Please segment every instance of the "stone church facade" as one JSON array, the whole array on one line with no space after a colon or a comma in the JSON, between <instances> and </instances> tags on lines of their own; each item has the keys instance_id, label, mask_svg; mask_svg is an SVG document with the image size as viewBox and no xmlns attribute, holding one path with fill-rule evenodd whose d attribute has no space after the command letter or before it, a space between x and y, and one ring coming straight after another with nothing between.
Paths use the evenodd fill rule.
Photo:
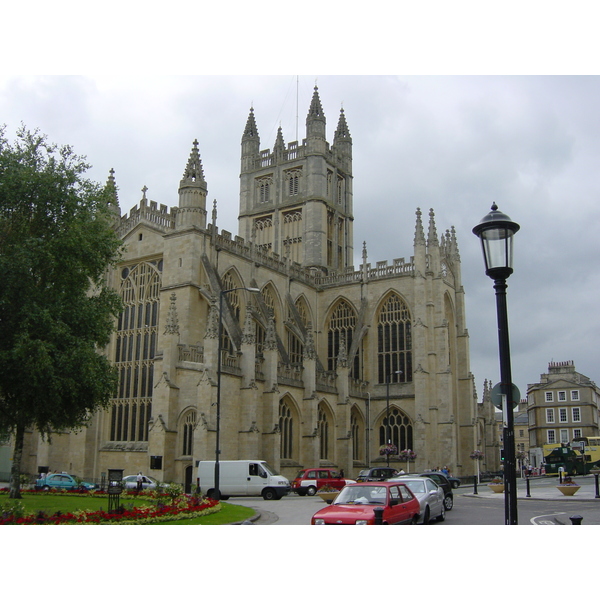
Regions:
<instances>
[{"instance_id":1,"label":"stone church facade","mask_svg":"<svg viewBox=\"0 0 600 600\"><path fill-rule=\"evenodd\" d=\"M24 470L35 473L41 465L98 480L108 469L121 468L128 474L142 471L161 480L192 484L197 461L215 459L218 392L220 388L220 459L264 459L283 474L292 478L300 467L333 465L353 477L363 467L386 463L378 449L389 440L400 450L411 449L417 454L413 464L390 457L391 465L413 471L447 465L456 476L473 474L472 450L481 444L476 395L470 365L460 258L454 227L438 235L433 209L426 214L416 209L413 257L370 264L364 243L361 264L354 268L352 141L343 108L331 144L326 139L326 120L316 86L306 120L306 138L286 144L280 127L273 149L263 150L252 108L241 141L239 236L218 229L216 204L207 207L207 185L196 141L180 181L178 206L169 209L143 198L130 214L121 216L115 188L114 225L126 247L118 268L109 274L111 286L120 291L125 307L106 352L119 370L119 388L110 408L95 415L86 429L73 433L55 433L50 444L28 433ZM112 171L107 185L116 186ZM219 379L218 350L222 351Z\"/></svg>"}]
</instances>

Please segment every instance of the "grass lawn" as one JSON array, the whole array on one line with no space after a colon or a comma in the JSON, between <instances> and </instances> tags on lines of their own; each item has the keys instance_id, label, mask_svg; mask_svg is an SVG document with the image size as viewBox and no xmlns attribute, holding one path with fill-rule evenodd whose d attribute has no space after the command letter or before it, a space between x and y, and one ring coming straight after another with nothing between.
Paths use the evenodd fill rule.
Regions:
<instances>
[{"instance_id":1,"label":"grass lawn","mask_svg":"<svg viewBox=\"0 0 600 600\"><path fill-rule=\"evenodd\" d=\"M67 513L79 510L89 510L93 511L108 510L108 497L58 495L44 494L24 494L20 501L25 507L26 511L36 513L40 511L50 515L59 511ZM195 525L213 525L226 524L245 520L254 515L255 511L250 508L223 503L219 512L201 517L177 521L160 523L160 524ZM143 497L127 496L121 498L120 505L127 508L131 506L151 505L150 499ZM0 505L4 505L13 501L6 496L0 495Z\"/></svg>"}]
</instances>

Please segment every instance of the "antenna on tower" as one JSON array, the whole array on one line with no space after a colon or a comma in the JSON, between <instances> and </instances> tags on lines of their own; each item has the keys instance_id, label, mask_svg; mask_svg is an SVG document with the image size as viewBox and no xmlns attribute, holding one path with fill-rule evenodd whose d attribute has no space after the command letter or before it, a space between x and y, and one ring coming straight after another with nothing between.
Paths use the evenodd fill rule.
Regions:
<instances>
[{"instance_id":1,"label":"antenna on tower","mask_svg":"<svg viewBox=\"0 0 600 600\"><path fill-rule=\"evenodd\" d=\"M298 140L298 105L299 85L299 77L297 74L296 91L296 136L295 138L297 142Z\"/></svg>"}]
</instances>

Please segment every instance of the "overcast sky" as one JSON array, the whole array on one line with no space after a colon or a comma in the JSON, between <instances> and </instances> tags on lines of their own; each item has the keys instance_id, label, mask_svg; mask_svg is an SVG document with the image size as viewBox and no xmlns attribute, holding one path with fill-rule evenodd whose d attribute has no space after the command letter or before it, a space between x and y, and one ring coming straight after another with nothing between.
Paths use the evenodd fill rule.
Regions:
<instances>
[{"instance_id":1,"label":"overcast sky","mask_svg":"<svg viewBox=\"0 0 600 600\"><path fill-rule=\"evenodd\" d=\"M495 297L492 281L485 276L479 242L471 230L490 209L492 202L522 226L515 239L515 272L507 282L513 378L524 397L527 384L537 382L550 361L574 360L578 371L600 382L596 347L600 336L600 313L596 308L600 294L600 238L595 229L599 221L600 77L555 76L282 76L184 76L143 78L70 76L14 76L0 79L0 118L12 139L20 123L42 130L53 142L71 145L93 165L89 177L103 183L114 167L122 214L127 213L142 197L141 187L148 186L148 199L170 206L178 205L177 188L195 138L198 142L209 191L209 205L218 200L218 226L237 234L240 140L250 109L253 105L263 150L272 147L280 124L286 143L305 136L305 119L316 82L327 120L327 137L331 143L342 105L353 141L355 266L359 265L362 242L366 242L369 262L412 256L416 207L422 209L426 227L428 209L434 208L438 234L455 225L461 254L472 365L480 398L484 379L499 382Z\"/></svg>"}]
</instances>

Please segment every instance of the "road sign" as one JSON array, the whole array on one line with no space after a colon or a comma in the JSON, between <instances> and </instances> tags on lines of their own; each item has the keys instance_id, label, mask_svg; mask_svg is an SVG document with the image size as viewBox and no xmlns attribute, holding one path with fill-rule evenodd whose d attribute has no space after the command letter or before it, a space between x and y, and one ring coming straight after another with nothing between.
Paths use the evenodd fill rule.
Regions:
<instances>
[{"instance_id":1,"label":"road sign","mask_svg":"<svg viewBox=\"0 0 600 600\"><path fill-rule=\"evenodd\" d=\"M491 400L495 407L502 411L503 405L503 399L506 394L506 384L498 383L492 388L491 395ZM512 404L513 410L518 404L520 400L520 392L516 385L512 383Z\"/></svg>"}]
</instances>

